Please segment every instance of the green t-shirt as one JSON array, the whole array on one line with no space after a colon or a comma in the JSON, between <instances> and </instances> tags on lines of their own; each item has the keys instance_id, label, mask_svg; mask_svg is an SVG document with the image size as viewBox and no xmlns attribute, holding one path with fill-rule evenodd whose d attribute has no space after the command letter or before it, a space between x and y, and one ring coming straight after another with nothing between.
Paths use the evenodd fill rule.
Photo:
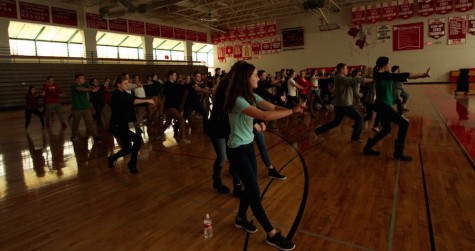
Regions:
<instances>
[{"instance_id":1,"label":"green t-shirt","mask_svg":"<svg viewBox=\"0 0 475 251\"><path fill-rule=\"evenodd\" d=\"M241 96L236 99L236 102L233 108L231 113L229 113L229 119L231 131L227 145L231 148L236 148L240 146L252 143L254 139L253 128L253 118L241 112L251 105ZM264 100L256 94L254 94L257 104Z\"/></svg>"},{"instance_id":2,"label":"green t-shirt","mask_svg":"<svg viewBox=\"0 0 475 251\"><path fill-rule=\"evenodd\" d=\"M77 87L88 88L90 88L88 84L77 85L79 84L75 83L71 85L72 103L72 110L82 110L89 109L90 105L89 107L88 93L76 90Z\"/></svg>"},{"instance_id":3,"label":"green t-shirt","mask_svg":"<svg viewBox=\"0 0 475 251\"><path fill-rule=\"evenodd\" d=\"M391 106L393 105L393 89L394 81L402 82L406 82L409 77L409 73L394 73L385 72L381 73L377 73L372 77L375 81L376 97L376 102L381 102Z\"/></svg>"}]
</instances>

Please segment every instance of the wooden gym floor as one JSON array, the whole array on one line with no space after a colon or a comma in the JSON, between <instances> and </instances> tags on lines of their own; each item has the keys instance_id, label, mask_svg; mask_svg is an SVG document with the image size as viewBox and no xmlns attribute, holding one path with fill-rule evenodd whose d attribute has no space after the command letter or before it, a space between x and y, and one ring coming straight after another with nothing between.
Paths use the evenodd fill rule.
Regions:
<instances>
[{"instance_id":1,"label":"wooden gym floor","mask_svg":"<svg viewBox=\"0 0 475 251\"><path fill-rule=\"evenodd\" d=\"M263 163L258 155L259 170L258 174L263 204L272 223L286 235L290 233L299 250L475 250L475 179L473 163L475 148L475 108L474 97L454 97L452 85L407 85L410 96L408 116L410 123L405 152L415 158L412 162L399 162L391 157L396 129L375 148L382 151L381 157L369 157L362 154L363 145L350 143L351 125L348 119L339 127L326 134L324 141L315 141L310 130L332 118L330 114L321 113L317 118L285 119L278 122L279 131L266 131L266 141L273 165L289 178L284 181L270 181ZM156 128L146 128L138 165L141 174L131 175L126 168L127 159L119 161L115 169L106 168L106 155L118 149L112 137L103 129L103 143L96 143L84 138L73 144L69 139L71 130L61 131L57 120L51 131L41 133L38 119L34 116L28 133L23 132L24 119L21 111L2 113L0 155L0 250L246 250L274 250L265 243L263 229L257 224L259 231L249 236L243 231L234 227L233 222L238 206L238 200L230 195L219 194L212 187L211 173L215 155L208 137L199 129L187 136L193 143L179 146L172 138L163 143L155 140ZM213 220L214 238L205 241L202 236L203 218L208 212ZM227 164L223 171L223 180L226 185L232 186ZM372 134L370 128L363 132L363 140ZM199 119L192 124L200 125Z\"/></svg>"}]
</instances>

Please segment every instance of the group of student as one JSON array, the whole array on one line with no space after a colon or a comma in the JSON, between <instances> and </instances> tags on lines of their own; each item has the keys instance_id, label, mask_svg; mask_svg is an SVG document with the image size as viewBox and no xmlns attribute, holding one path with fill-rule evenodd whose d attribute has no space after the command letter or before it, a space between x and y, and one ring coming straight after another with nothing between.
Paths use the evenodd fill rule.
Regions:
<instances>
[{"instance_id":1,"label":"group of student","mask_svg":"<svg viewBox=\"0 0 475 251\"><path fill-rule=\"evenodd\" d=\"M190 143L185 137L185 118L189 120L191 112L201 113L203 120L203 129L210 138L217 157L213 167L213 186L218 192L229 193L230 189L222 183L221 174L226 158L230 163L230 172L233 178L234 187L233 194L240 199L239 209L233 225L250 233L257 233L257 228L247 219L246 212L250 208L259 223L267 234L266 243L282 250L294 250L295 244L285 238L271 224L260 201L260 193L257 178L257 160L252 143L256 141L270 178L281 180L287 179L272 166L265 144L264 132L267 128L266 122L281 119L295 114L301 117L307 110L307 105L325 107L317 80L327 80L329 76L317 75L314 70L307 80L305 71L300 71L300 77L295 81L296 73L291 70L287 73L284 69L274 78L269 78L264 71L257 71L254 65L240 60L224 76L217 70L211 87L204 84L200 72L194 72L192 78L177 82L177 73L170 69L165 83L158 83L157 76L151 75L147 77L147 84L160 84L152 95L142 95L140 90L141 84L137 79L131 81L126 73L116 78L113 88L86 84L83 74L75 74L76 83L70 85L73 99L72 110L73 123L71 140L75 141L80 120L84 119L88 131L96 141L100 141L89 106L90 99L94 102L94 95L107 89L107 99L111 109L109 129L120 144L121 149L108 157L108 166L113 169L118 158L131 154L127 167L131 173L138 173L137 158L142 141L139 131L134 132L129 129L129 122L137 123L137 107L142 106L152 110L147 116L149 121L159 120L166 116L165 123L158 123L158 140L166 140L164 133L174 119L176 127L175 137L178 143ZM409 123L402 114L402 108L399 113L393 109L394 93L399 100L401 84L394 86L394 82L402 83L409 79L430 77L430 68L424 73L399 73L396 68L391 69L389 58L381 57L377 59L371 78L349 74L347 65L339 63L326 90L331 98L325 98L327 102L332 100L335 112L334 120L314 130L319 138L325 132L339 125L344 116L348 116L355 121L351 138L352 142L364 142L360 139L364 118L355 108L355 99L361 97L367 113L376 112L382 128L374 137L367 139L363 154L375 156L381 154L372 148L391 131L391 121L399 126L398 137L395 142L394 157L403 160L413 159L403 153L406 135ZM46 112L48 119L45 126L39 107L38 96L34 87L29 87L26 99L27 106L25 112L27 129L31 114L39 115L44 128L48 126L53 112L58 115L63 128L67 128L58 102L62 92L54 83L52 77L48 77L42 93L45 97ZM212 111L204 105L202 96L209 97L212 93ZM366 97L357 95L359 91L366 89ZM99 115L95 105L96 122ZM397 107L403 107L401 101ZM296 96L298 88L300 97Z\"/></svg>"}]
</instances>

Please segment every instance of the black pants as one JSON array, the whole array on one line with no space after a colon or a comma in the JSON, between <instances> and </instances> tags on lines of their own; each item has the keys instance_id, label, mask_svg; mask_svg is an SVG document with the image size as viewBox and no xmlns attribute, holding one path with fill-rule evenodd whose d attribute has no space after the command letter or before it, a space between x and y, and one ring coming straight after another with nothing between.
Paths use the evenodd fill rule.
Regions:
<instances>
[{"instance_id":1,"label":"black pants","mask_svg":"<svg viewBox=\"0 0 475 251\"><path fill-rule=\"evenodd\" d=\"M315 129L315 130L318 135L330 130L331 129L336 127L340 125L342 120L343 120L344 116L347 116L353 120L354 120L354 125L351 140L359 140L362 131L363 123L363 117L353 106L337 107L339 106L335 107L335 115L334 120L322 126Z\"/></svg>"},{"instance_id":2,"label":"black pants","mask_svg":"<svg viewBox=\"0 0 475 251\"><path fill-rule=\"evenodd\" d=\"M28 109L25 109L25 128L28 128L31 120L31 114L33 114L37 115L40 119L43 129L44 127L44 119L43 114L37 109L39 108L30 109L26 108Z\"/></svg>"},{"instance_id":3,"label":"black pants","mask_svg":"<svg viewBox=\"0 0 475 251\"><path fill-rule=\"evenodd\" d=\"M259 222L266 232L270 232L274 229L267 217L260 200L260 193L257 178L257 162L255 152L252 143L234 148L226 147L226 150L231 166L235 167L238 175L245 188L241 197L238 213L238 217L245 220L247 210L250 206L252 211L258 222Z\"/></svg>"},{"instance_id":4,"label":"black pants","mask_svg":"<svg viewBox=\"0 0 475 251\"><path fill-rule=\"evenodd\" d=\"M185 106L183 114L183 119L188 120L188 124L190 122L189 120L192 112L194 111L197 112L202 115L203 130L207 133L208 121L208 113L204 108L200 100L196 99L185 104Z\"/></svg>"},{"instance_id":5,"label":"black pants","mask_svg":"<svg viewBox=\"0 0 475 251\"><path fill-rule=\"evenodd\" d=\"M376 102L374 107L376 111L382 125L382 130L378 133L377 133L373 139L373 143L375 144L382 139L391 132L391 121L399 126L398 135L398 140L402 145L405 141L406 135L408 130L409 122L403 118L401 114L400 114L390 106L384 103L380 102Z\"/></svg>"},{"instance_id":6,"label":"black pants","mask_svg":"<svg viewBox=\"0 0 475 251\"><path fill-rule=\"evenodd\" d=\"M129 130L128 126L111 125L110 130L114 137L119 141L121 148L118 152L113 155L114 160L127 155L131 153L131 158L129 164L135 166L137 161L137 157L141 146L141 137L133 132ZM133 145L130 144L133 143Z\"/></svg>"}]
</instances>

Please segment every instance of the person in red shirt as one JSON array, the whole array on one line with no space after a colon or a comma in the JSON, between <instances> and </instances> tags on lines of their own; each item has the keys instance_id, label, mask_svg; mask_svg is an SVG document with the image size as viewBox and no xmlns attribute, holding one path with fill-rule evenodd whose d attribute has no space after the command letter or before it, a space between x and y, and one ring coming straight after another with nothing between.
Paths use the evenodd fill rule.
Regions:
<instances>
[{"instance_id":1,"label":"person in red shirt","mask_svg":"<svg viewBox=\"0 0 475 251\"><path fill-rule=\"evenodd\" d=\"M63 129L67 128L63 115L62 108L59 100L63 93L61 89L54 83L54 78L51 76L47 76L47 82L43 86L43 94L45 98L46 113L47 119L46 124L46 128L49 128L52 117L54 111L58 117L62 124Z\"/></svg>"},{"instance_id":2,"label":"person in red shirt","mask_svg":"<svg viewBox=\"0 0 475 251\"><path fill-rule=\"evenodd\" d=\"M310 99L311 89L314 88L313 84L309 81L306 78L306 70L302 70L301 69L300 74L298 81L298 85L299 85L305 88L301 89L300 90L300 96L302 97L309 102L308 106L309 105L312 116L314 116L313 106Z\"/></svg>"},{"instance_id":3,"label":"person in red shirt","mask_svg":"<svg viewBox=\"0 0 475 251\"><path fill-rule=\"evenodd\" d=\"M36 94L36 88L33 86L29 86L25 98L26 103L25 108L25 131L27 131L30 123L31 118L31 114L33 114L37 115L40 119L42 125L42 129L45 129L45 127L43 115L39 110L39 96L37 92Z\"/></svg>"}]
</instances>

